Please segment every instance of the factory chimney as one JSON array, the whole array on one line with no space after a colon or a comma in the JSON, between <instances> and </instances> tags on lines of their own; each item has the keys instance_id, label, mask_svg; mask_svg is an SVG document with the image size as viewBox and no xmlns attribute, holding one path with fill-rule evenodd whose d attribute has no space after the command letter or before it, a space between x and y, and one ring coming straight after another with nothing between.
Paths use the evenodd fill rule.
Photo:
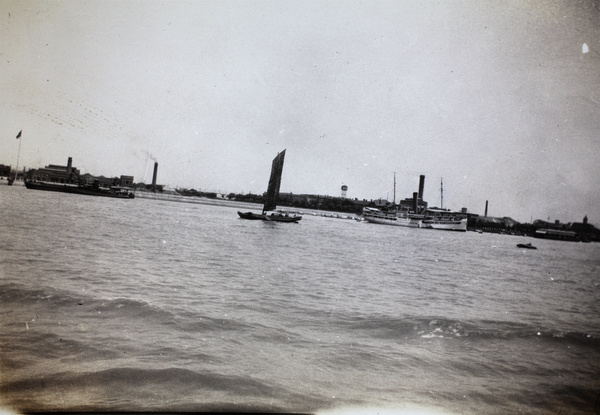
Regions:
<instances>
[{"instance_id":1,"label":"factory chimney","mask_svg":"<svg viewBox=\"0 0 600 415\"><path fill-rule=\"evenodd\" d=\"M152 186L156 186L157 177L158 163L159 162L155 162L154 167L154 171L153 175Z\"/></svg>"},{"instance_id":2,"label":"factory chimney","mask_svg":"<svg viewBox=\"0 0 600 415\"><path fill-rule=\"evenodd\" d=\"M419 189L418 196L419 202L422 203L423 201L423 197L424 185L425 177L424 175L420 175Z\"/></svg>"},{"instance_id":3,"label":"factory chimney","mask_svg":"<svg viewBox=\"0 0 600 415\"><path fill-rule=\"evenodd\" d=\"M488 213L488 201L486 199L485 211L485 215L483 216L487 217Z\"/></svg>"}]
</instances>

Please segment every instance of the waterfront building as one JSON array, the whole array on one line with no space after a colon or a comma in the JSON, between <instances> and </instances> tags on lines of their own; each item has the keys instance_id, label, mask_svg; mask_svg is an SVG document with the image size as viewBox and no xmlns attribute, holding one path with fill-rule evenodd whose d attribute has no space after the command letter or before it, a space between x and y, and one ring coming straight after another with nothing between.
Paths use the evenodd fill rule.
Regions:
<instances>
[{"instance_id":1,"label":"waterfront building","mask_svg":"<svg viewBox=\"0 0 600 415\"><path fill-rule=\"evenodd\" d=\"M72 167L72 158L69 156L67 166L55 165L49 165L43 168L31 170L27 173L28 179L32 180L59 183L78 183L79 169Z\"/></svg>"},{"instance_id":2,"label":"waterfront building","mask_svg":"<svg viewBox=\"0 0 600 415\"><path fill-rule=\"evenodd\" d=\"M134 181L134 176L122 175L120 177L120 186L125 187L133 187Z\"/></svg>"}]
</instances>

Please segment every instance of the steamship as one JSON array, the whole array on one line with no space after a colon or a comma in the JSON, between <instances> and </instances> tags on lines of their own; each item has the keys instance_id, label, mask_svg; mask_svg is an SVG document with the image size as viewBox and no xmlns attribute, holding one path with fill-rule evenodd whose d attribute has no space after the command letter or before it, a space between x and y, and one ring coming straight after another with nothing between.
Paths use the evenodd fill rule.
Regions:
<instances>
[{"instance_id":1,"label":"steamship","mask_svg":"<svg viewBox=\"0 0 600 415\"><path fill-rule=\"evenodd\" d=\"M397 226L412 227L422 227L422 216L417 214L422 206L427 206L422 197L423 193L425 175L420 175L419 193L413 193L413 198L401 201L399 207L396 203L396 177L394 172L394 201L391 207L380 209L369 207L363 207L362 216L365 221L372 223Z\"/></svg>"},{"instance_id":2,"label":"steamship","mask_svg":"<svg viewBox=\"0 0 600 415\"><path fill-rule=\"evenodd\" d=\"M70 193L94 196L98 196L116 198L134 198L135 196L131 189L118 186L112 186L109 188L91 185L72 184L64 183L43 182L32 180L25 180L25 186L29 189Z\"/></svg>"},{"instance_id":3,"label":"steamship","mask_svg":"<svg viewBox=\"0 0 600 415\"><path fill-rule=\"evenodd\" d=\"M424 228L443 230L462 231L467 231L467 219L465 213L454 212L440 208L427 208L427 202L423 201L423 195L425 176L421 174L419 184L419 191L413 193L412 199L408 198L400 202L400 208L395 203L395 185L396 183L394 175L394 203L392 209L382 210L376 208L368 207L363 208L362 215L365 221L372 223L400 226ZM443 197L443 183L442 185L442 199Z\"/></svg>"},{"instance_id":4,"label":"steamship","mask_svg":"<svg viewBox=\"0 0 600 415\"><path fill-rule=\"evenodd\" d=\"M133 177L129 176L121 176L121 179L110 179L107 184L105 177L102 184L98 178L95 178L91 184L80 176L79 170L72 166L72 158L69 156L67 166L49 165L44 168L29 171L24 182L27 189L39 190L95 196L131 199L135 197L133 190L129 187L116 185L117 182L123 183L125 181L128 183L133 182Z\"/></svg>"},{"instance_id":5,"label":"steamship","mask_svg":"<svg viewBox=\"0 0 600 415\"><path fill-rule=\"evenodd\" d=\"M441 209L429 208L424 211L421 227L442 230L448 230L466 232L467 228L467 220L462 213Z\"/></svg>"},{"instance_id":6,"label":"steamship","mask_svg":"<svg viewBox=\"0 0 600 415\"><path fill-rule=\"evenodd\" d=\"M375 208L365 207L363 210L362 215L365 221L372 223L397 226L414 227L421 227L422 223L420 219L414 215L405 212L389 211L385 211Z\"/></svg>"}]
</instances>

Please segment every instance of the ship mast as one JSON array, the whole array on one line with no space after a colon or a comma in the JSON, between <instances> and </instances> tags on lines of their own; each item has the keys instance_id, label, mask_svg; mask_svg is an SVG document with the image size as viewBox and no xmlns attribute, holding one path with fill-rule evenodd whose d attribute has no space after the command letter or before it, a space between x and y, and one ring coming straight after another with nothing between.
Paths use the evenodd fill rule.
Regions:
<instances>
[{"instance_id":1,"label":"ship mast","mask_svg":"<svg viewBox=\"0 0 600 415\"><path fill-rule=\"evenodd\" d=\"M441 178L441 199L440 208L443 209L443 178Z\"/></svg>"},{"instance_id":2,"label":"ship mast","mask_svg":"<svg viewBox=\"0 0 600 415\"><path fill-rule=\"evenodd\" d=\"M394 183L393 204L394 208L396 205L395 201L396 195L396 174L394 171Z\"/></svg>"}]
</instances>

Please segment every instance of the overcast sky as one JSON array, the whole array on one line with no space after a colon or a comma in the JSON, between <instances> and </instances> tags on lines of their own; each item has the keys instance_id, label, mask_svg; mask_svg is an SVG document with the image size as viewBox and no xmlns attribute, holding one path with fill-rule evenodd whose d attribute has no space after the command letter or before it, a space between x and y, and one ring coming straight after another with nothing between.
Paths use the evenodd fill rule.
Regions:
<instances>
[{"instance_id":1,"label":"overcast sky","mask_svg":"<svg viewBox=\"0 0 600 415\"><path fill-rule=\"evenodd\" d=\"M534 218L579 222L587 213L590 222L600 226L600 9L589 0L441 1L101 1L5 1L0 1L0 163L16 165L19 141L14 138L23 129L19 166L33 168L66 163L68 156L81 171L104 176L133 175L136 181L151 182L154 160L159 162L159 184L211 191L257 193L266 191L271 162L279 150L287 149L281 191L339 196L342 184L349 186L348 197L362 199L393 198L393 179L396 172L397 200L418 191L419 174L426 175L424 199L432 206L440 204L440 179L444 181L444 207L483 214L488 199L490 216L509 216L524 222Z\"/></svg>"}]
</instances>

